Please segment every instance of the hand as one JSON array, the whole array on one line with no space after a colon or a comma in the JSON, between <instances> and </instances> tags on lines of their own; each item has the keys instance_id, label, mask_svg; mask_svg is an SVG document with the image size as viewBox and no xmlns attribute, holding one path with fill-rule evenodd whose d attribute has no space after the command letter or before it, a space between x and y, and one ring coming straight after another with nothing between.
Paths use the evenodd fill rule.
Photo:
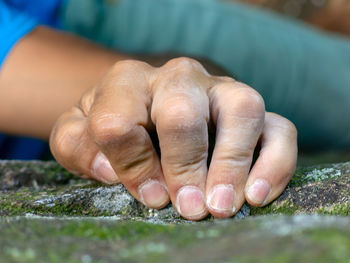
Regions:
<instances>
[{"instance_id":1,"label":"hand","mask_svg":"<svg viewBox=\"0 0 350 263\"><path fill-rule=\"evenodd\" d=\"M58 162L74 173L98 180L108 184L122 182L135 198L150 208L161 208L167 205L170 199L180 214L187 219L198 220L207 216L209 212L217 217L229 217L236 213L246 200L254 206L263 206L275 199L283 190L294 173L297 153L297 133L293 123L278 115L265 112L263 99L255 90L228 77L210 76L199 62L186 58L177 58L170 61L161 67L155 68L143 62L128 60L116 63L98 85L83 95L79 104L61 116L56 123L50 138L51 149ZM216 126L216 141L209 169L207 169L208 143L208 125ZM153 145L149 134L157 131L161 153L160 159ZM258 159L251 169L252 157L259 140L261 147Z\"/></svg>"}]
</instances>

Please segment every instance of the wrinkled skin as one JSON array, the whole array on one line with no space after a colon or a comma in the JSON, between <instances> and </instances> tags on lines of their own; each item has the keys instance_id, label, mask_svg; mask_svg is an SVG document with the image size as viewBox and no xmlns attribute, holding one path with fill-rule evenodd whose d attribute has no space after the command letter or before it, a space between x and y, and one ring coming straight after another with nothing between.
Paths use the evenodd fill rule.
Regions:
<instances>
[{"instance_id":1,"label":"wrinkled skin","mask_svg":"<svg viewBox=\"0 0 350 263\"><path fill-rule=\"evenodd\" d=\"M171 60L161 67L157 68L140 61L127 60L116 63L105 76L100 83L83 95L79 104L61 116L56 123L50 138L51 149L58 162L75 174L95 179L108 184L121 182L135 198L149 207L158 209L167 205L170 200L182 216L191 220L199 220L210 214L222 218L229 217L236 213L246 200L253 206L264 206L276 198L283 190L294 173L297 153L297 130L290 121L274 113L265 112L263 99L255 90L231 78L214 76L209 75L200 63L188 58L178 58ZM208 145L208 126L216 128L215 146L209 169L207 167ZM149 135L157 131L161 155L160 159ZM251 165L254 151L258 144L262 148L253 167Z\"/></svg>"}]
</instances>

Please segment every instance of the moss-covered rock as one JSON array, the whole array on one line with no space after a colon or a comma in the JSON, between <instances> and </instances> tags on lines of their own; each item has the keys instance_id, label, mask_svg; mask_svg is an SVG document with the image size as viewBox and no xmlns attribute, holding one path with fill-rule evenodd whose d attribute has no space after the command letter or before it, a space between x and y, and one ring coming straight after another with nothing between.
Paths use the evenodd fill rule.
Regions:
<instances>
[{"instance_id":1,"label":"moss-covered rock","mask_svg":"<svg viewBox=\"0 0 350 263\"><path fill-rule=\"evenodd\" d=\"M1 161L0 166L0 184L1 188L0 203L0 215L24 215L28 213L41 215L110 216L117 215L126 219L135 217L154 218L161 220L181 220L180 216L174 210L171 205L164 209L157 211L148 209L131 197L122 185L110 186L104 186L91 181L79 179L70 174L55 162L39 162ZM290 215L304 212L311 213L350 215L350 163L338 164L299 168L284 193L273 203L263 208L256 208L245 206L238 216L268 214L286 214Z\"/></svg>"},{"instance_id":2,"label":"moss-covered rock","mask_svg":"<svg viewBox=\"0 0 350 263\"><path fill-rule=\"evenodd\" d=\"M0 161L0 215L4 216L32 214L42 215L71 216L118 216L125 219L136 218L150 218L167 221L181 221L181 218L171 205L161 210L148 209L133 198L122 185L106 186L91 181L75 178L55 162L42 162ZM350 215L350 163L335 164L307 167L298 169L288 186L281 196L271 204L262 208L256 208L244 205L237 217L242 217L250 215L279 214L285 214L290 215L304 213Z\"/></svg>"},{"instance_id":3,"label":"moss-covered rock","mask_svg":"<svg viewBox=\"0 0 350 263\"><path fill-rule=\"evenodd\" d=\"M291 217L281 216L267 216L253 217L242 220L233 219L209 222L178 224L156 224L148 222L118 220L116 217L106 218L48 218L28 216L22 217L0 218L0 262L140 262L260 262L264 263L279 262L316 262L320 263L337 262L349 263L350 254L350 219L343 217L328 217L299 215Z\"/></svg>"},{"instance_id":4,"label":"moss-covered rock","mask_svg":"<svg viewBox=\"0 0 350 263\"><path fill-rule=\"evenodd\" d=\"M148 209L134 199L122 185L106 186L90 181L76 178L54 162L39 162L1 161L0 169L0 262L123 262L274 262L340 262L349 263L350 253L350 217L342 217L350 214L350 163L346 163L299 168L283 194L271 204L262 208L255 208L245 205L234 218L223 220L214 220L210 217L203 221L194 223L182 219L171 205L161 210ZM299 215L302 213L311 213L320 215ZM338 216L321 216L326 214ZM264 215L253 217L248 215ZM285 214L278 216L272 214Z\"/></svg>"}]
</instances>

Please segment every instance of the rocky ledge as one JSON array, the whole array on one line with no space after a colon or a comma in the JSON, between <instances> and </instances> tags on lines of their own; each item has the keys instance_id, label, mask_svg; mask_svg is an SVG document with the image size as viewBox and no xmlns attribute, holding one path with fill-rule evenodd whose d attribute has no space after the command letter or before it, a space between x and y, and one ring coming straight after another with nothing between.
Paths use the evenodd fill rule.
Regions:
<instances>
[{"instance_id":1,"label":"rocky ledge","mask_svg":"<svg viewBox=\"0 0 350 263\"><path fill-rule=\"evenodd\" d=\"M54 162L40 162L0 161L0 262L66 262L70 263L111 262L264 262L317 262L321 263L336 262L350 263L350 163L343 163L299 168L283 194L271 204L262 208L254 208L246 204L234 218L223 220L215 220L210 217L200 222L190 222L181 218L170 205L164 209L156 211L148 209L133 199L122 185L106 186L90 181L76 178Z\"/></svg>"},{"instance_id":2,"label":"rocky ledge","mask_svg":"<svg viewBox=\"0 0 350 263\"><path fill-rule=\"evenodd\" d=\"M31 214L46 216L117 216L122 219L143 218L162 221L179 222L184 221L171 205L161 210L148 209L133 198L122 185L106 186L92 181L76 178L55 162L49 162L33 161L29 162L19 161L0 161L0 216L13 216ZM350 215L350 163L341 163L298 168L295 175L281 196L271 204L261 208L252 207L248 205L244 205L236 217L240 218L252 215L281 214L292 215L304 213L311 214ZM209 216L207 220L213 220Z\"/></svg>"}]
</instances>

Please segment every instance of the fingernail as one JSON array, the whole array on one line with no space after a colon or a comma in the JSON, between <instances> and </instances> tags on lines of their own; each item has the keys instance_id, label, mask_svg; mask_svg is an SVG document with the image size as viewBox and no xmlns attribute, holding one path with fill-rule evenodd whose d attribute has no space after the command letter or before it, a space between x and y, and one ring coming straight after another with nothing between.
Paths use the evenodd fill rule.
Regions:
<instances>
[{"instance_id":1,"label":"fingernail","mask_svg":"<svg viewBox=\"0 0 350 263\"><path fill-rule=\"evenodd\" d=\"M178 192L177 198L176 202L178 211L183 217L194 220L202 218L207 212L203 192L198 189L200 188L193 186L183 186Z\"/></svg>"},{"instance_id":2,"label":"fingernail","mask_svg":"<svg viewBox=\"0 0 350 263\"><path fill-rule=\"evenodd\" d=\"M93 162L92 167L92 173L94 178L103 182L107 184L112 184L120 181L119 180L119 179L112 167L106 156L101 152L99 152L96 156Z\"/></svg>"},{"instance_id":3,"label":"fingernail","mask_svg":"<svg viewBox=\"0 0 350 263\"><path fill-rule=\"evenodd\" d=\"M142 203L144 203L147 207L154 208L160 208L166 205L169 201L169 196L167 191L165 187L159 182L155 180L149 180L139 186L139 192Z\"/></svg>"},{"instance_id":4,"label":"fingernail","mask_svg":"<svg viewBox=\"0 0 350 263\"><path fill-rule=\"evenodd\" d=\"M235 212L236 208L234 207L234 203L235 193L232 185L231 185L220 184L213 187L210 194L208 196L207 205L213 210L223 213L227 213L231 214Z\"/></svg>"},{"instance_id":5,"label":"fingernail","mask_svg":"<svg viewBox=\"0 0 350 263\"><path fill-rule=\"evenodd\" d=\"M265 180L261 179L257 179L248 189L247 194L248 198L257 204L261 204L263 205L266 203L268 196L269 195L271 191L271 187L270 186Z\"/></svg>"}]
</instances>

